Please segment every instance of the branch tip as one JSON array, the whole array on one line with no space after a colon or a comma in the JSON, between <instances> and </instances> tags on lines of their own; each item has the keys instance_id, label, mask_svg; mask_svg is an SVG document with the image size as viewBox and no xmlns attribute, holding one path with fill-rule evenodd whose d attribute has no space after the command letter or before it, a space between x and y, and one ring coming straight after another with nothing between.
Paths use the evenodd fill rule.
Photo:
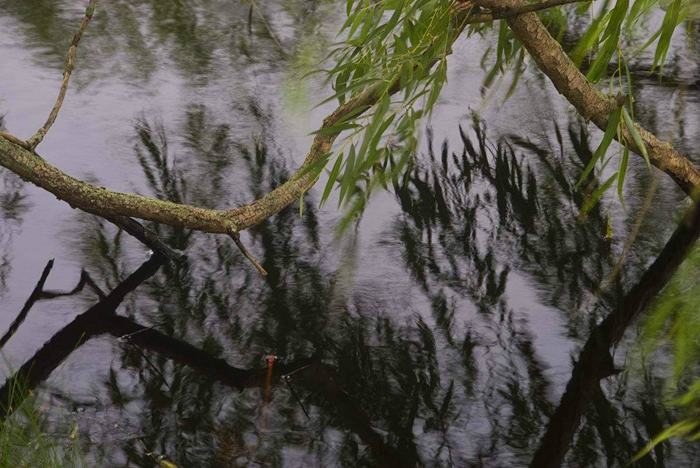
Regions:
<instances>
[{"instance_id":1,"label":"branch tip","mask_svg":"<svg viewBox=\"0 0 700 468\"><path fill-rule=\"evenodd\" d=\"M231 237L238 248L243 254L255 267L263 276L267 276L268 274L261 264L253 257L245 246L240 239L240 235L238 231L232 229L227 233Z\"/></svg>"},{"instance_id":2,"label":"branch tip","mask_svg":"<svg viewBox=\"0 0 700 468\"><path fill-rule=\"evenodd\" d=\"M28 139L24 148L34 152L35 148L42 142L45 136L55 121L62 106L66 94L70 79L74 66L74 61L77 51L77 46L93 15L97 0L90 0L85 12L85 15L78 29L72 39L70 43L69 51L58 96L46 122L37 132Z\"/></svg>"}]
</instances>

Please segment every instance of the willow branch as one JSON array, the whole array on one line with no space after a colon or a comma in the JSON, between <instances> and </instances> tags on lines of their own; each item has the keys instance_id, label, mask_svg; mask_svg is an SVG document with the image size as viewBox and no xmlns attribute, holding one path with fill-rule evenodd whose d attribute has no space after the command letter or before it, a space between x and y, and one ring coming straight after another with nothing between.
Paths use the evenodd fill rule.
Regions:
<instances>
[{"instance_id":1,"label":"willow branch","mask_svg":"<svg viewBox=\"0 0 700 468\"><path fill-rule=\"evenodd\" d=\"M63 79L56 102L45 124L27 141L28 149L32 151L40 144L55 121L62 106L68 87L74 64L78 44L92 17L97 0L90 0L85 12L85 15L78 29L70 42L69 51L63 75Z\"/></svg>"},{"instance_id":2,"label":"willow branch","mask_svg":"<svg viewBox=\"0 0 700 468\"><path fill-rule=\"evenodd\" d=\"M14 144L5 138L0 138L0 165L10 170L31 183L46 190L75 208L108 219L119 217L135 218L203 232L225 234L242 231L269 218L294 202L315 184L317 180L309 168L330 153L333 144L339 135L340 131L327 134L317 134L303 163L286 183L251 203L228 210L212 210L114 191L90 184L70 176L19 144ZM321 129L328 129L352 116L359 116L375 105L387 90L386 84L369 88L339 107L324 120ZM402 88L396 79L388 90L391 95ZM454 41L463 30L463 24L457 30Z\"/></svg>"},{"instance_id":3,"label":"willow branch","mask_svg":"<svg viewBox=\"0 0 700 468\"><path fill-rule=\"evenodd\" d=\"M535 13L527 13L522 15L509 17L507 21L515 36L526 48L539 67L550 79L559 93L563 95L585 119L591 121L602 130L606 129L610 112L620 106L618 99L603 94L583 75L563 50L560 45L549 33L539 18ZM693 198L697 197L700 187L700 172L688 159L675 150L671 144L660 139L639 125L634 124L643 141L651 163L672 178L684 192ZM636 154L641 155L642 151L635 142L629 130L625 126L621 132L621 140ZM511 5L525 5L521 0L509 0ZM503 7L503 11L512 11L512 7Z\"/></svg>"},{"instance_id":4,"label":"willow branch","mask_svg":"<svg viewBox=\"0 0 700 468\"><path fill-rule=\"evenodd\" d=\"M464 21L468 24L472 24L489 22L500 19L505 19L526 13L544 10L560 6L588 1L589 0L546 0L540 2L506 6L506 8L496 8L490 12L485 12L479 9L475 11L473 8L459 8L467 13ZM497 5L495 2L491 3L479 2L483 6L492 5L488 8L493 8ZM465 5L468 5L472 2L466 2Z\"/></svg>"}]
</instances>

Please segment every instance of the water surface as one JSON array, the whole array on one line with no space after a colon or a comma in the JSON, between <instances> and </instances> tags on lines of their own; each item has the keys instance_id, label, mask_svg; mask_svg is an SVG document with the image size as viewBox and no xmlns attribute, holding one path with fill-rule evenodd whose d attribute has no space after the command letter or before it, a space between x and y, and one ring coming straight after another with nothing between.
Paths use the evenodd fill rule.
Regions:
<instances>
[{"instance_id":1,"label":"water surface","mask_svg":"<svg viewBox=\"0 0 700 468\"><path fill-rule=\"evenodd\" d=\"M397 192L375 195L361 221L340 240L334 235L341 215L333 199L319 210L321 181L304 199L301 217L297 204L248 231L243 238L270 275L263 279L226 237L151 225L169 245L187 252L184 259L160 266L145 247L100 219L81 213L7 172L0 172L0 329L9 329L24 306L26 317L2 349L13 369L27 368L56 417L78 423L81 441L95 465L151 467L156 453L179 466L527 466L530 462L571 377L574 357L662 249L682 213L683 195L663 178L617 280L600 295L599 288L617 260L653 182L643 163L633 160L626 186L626 212L611 197L580 223L577 219L584 196L573 188L601 135L579 120L542 75L529 68L511 99L502 101L507 85L483 94L480 61L488 42L463 38L449 59L449 82L423 135L417 166ZM333 42L345 8L339 4L306 0L277 0L265 4L210 0L172 1L103 1L81 43L72 82L58 121L40 147L40 155L70 174L109 188L217 209L249 202L281 184L303 160L315 129L334 105L314 106L332 90L320 79L299 79ZM0 113L4 129L26 139L42 124L57 94L68 40L83 13L83 1L0 0ZM633 325L613 355L620 372L603 380L565 458L564 466L624 466L651 436L678 419L673 410L663 406L667 356L642 360ZM648 58L636 62L637 119L691 157L697 158L698 49L681 45L698 34L694 26L678 33L679 46L664 80L648 76ZM698 457L694 445L663 445L638 466L690 466ZM85 272L95 282L68 296L39 295L25 307L50 258L54 260L42 290L71 292ZM264 396L266 357L277 356L268 404ZM119 293L100 300L98 290L108 292L135 289L120 302ZM613 239L605 238L608 217L613 216Z\"/></svg>"}]
</instances>

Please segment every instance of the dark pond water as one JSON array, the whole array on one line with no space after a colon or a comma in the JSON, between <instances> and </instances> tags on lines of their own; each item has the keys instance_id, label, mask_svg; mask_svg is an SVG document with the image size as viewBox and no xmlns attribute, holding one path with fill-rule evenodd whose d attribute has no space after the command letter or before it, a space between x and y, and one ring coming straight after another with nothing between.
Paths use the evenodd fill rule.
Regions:
<instances>
[{"instance_id":1,"label":"dark pond water","mask_svg":"<svg viewBox=\"0 0 700 468\"><path fill-rule=\"evenodd\" d=\"M424 138L416 170L397 194L377 194L357 227L338 240L334 233L341 214L333 200L318 210L319 188L305 196L302 216L296 205L245 233L245 241L270 274L261 278L227 238L152 225L167 243L188 253L185 259L161 265L144 247L106 222L75 210L5 171L0 172L0 330L11 330L2 340L6 375L19 368L57 416L78 423L81 442L94 465L152 467L155 453L181 467L279 466L528 466L536 452L571 466L625 466L651 436L678 419L675 410L663 407L668 358L662 354L644 358L637 343L638 321L614 323L624 338L611 354L619 371L610 377L604 361L573 363L584 345L599 342L603 318L623 305L626 292L646 277L642 290L653 290L657 269L644 276L682 215L683 196L663 177L619 274L601 293L601 285L612 270L655 182L635 158L626 186L626 212L610 197L581 223L577 221L582 195L572 188L601 136L581 123L541 75L528 69L511 99L502 102L509 83L483 95L480 88L485 72L478 66L489 41L462 39L451 56L449 82ZM333 106L313 107L331 91L320 81L299 79L333 42L344 10L339 3L307 0L272 0L263 4L217 0L110 0L102 3L81 44L71 87L59 118L40 149L42 157L69 173L109 188L220 209L251 201L283 182L305 157L313 131ZM44 121L58 89L68 42L83 12L83 0L0 0L0 113L5 130L26 138ZM635 62L639 120L694 158L698 154L698 29L691 26L674 37L678 47L664 81L647 77L648 59ZM697 446L679 443L661 446L638 466L699 466ZM266 398L266 356L277 355ZM613 217L613 239L605 238L608 217ZM72 295L55 295L85 284ZM573 372L574 384L561 400Z\"/></svg>"}]
</instances>

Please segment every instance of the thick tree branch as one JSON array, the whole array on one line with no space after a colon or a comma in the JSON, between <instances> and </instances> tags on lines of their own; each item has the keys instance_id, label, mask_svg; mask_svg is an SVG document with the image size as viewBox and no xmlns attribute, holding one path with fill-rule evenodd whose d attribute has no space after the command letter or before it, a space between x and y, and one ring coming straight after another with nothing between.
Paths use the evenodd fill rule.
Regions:
<instances>
[{"instance_id":1,"label":"thick tree branch","mask_svg":"<svg viewBox=\"0 0 700 468\"><path fill-rule=\"evenodd\" d=\"M522 15L508 18L508 23L518 40L524 45L539 67L550 79L556 88L576 109L586 120L590 120L603 130L607 127L609 113L620 104L613 98L603 95L578 69L563 50L559 44L551 35L535 13L529 13ZM700 172L690 161L675 150L670 143L661 140L639 125L634 125L641 136L652 164L667 174L690 196L695 198L700 188ZM622 128L622 138L632 151L641 155L641 150L636 144L627 128ZM503 2L517 5L523 5L522 1L516 0L512 2ZM504 7L504 12L509 9Z\"/></svg>"},{"instance_id":2,"label":"thick tree branch","mask_svg":"<svg viewBox=\"0 0 700 468\"><path fill-rule=\"evenodd\" d=\"M90 0L85 12L85 15L78 29L72 39L70 43L68 56L64 70L62 82L57 99L51 112L43 127L41 128L27 141L28 149L33 151L41 142L55 121L62 106L66 94L74 64L78 44L92 17L97 0Z\"/></svg>"}]
</instances>

